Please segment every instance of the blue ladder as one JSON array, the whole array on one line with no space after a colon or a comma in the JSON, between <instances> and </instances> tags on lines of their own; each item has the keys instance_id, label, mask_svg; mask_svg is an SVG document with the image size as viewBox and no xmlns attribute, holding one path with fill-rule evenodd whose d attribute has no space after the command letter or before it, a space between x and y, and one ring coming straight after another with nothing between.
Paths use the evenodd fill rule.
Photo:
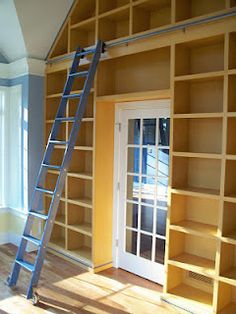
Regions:
<instances>
[{"instance_id":1,"label":"blue ladder","mask_svg":"<svg viewBox=\"0 0 236 314\"><path fill-rule=\"evenodd\" d=\"M85 50L78 48L75 54L70 72L66 82L60 103L46 148L37 179L35 188L33 194L30 209L27 218L23 234L13 266L12 271L7 280L8 287L14 287L17 283L21 267L32 273L27 292L27 299L35 298L33 289L37 286L46 253L46 249L49 241L59 204L72 154L85 110L88 98L101 54L104 48L104 43L99 40L94 49ZM58 176L54 190L49 190L44 187L47 171L51 169L59 170ZM68 141L57 140L61 124L66 121L74 122ZM50 162L56 144L65 146L64 156L61 165L52 165ZM78 98L78 106L74 117L64 117L68 100L72 98ZM35 218L43 220L45 223L43 232L40 239L32 236L32 229ZM37 253L34 265L25 259L26 249L28 243L32 243L37 246ZM48 214L45 214L40 208L43 192L52 196ZM81 93L71 93L74 79L80 77L85 77L83 89ZM78 71L81 59L89 54L93 55L88 71Z\"/></svg>"}]
</instances>

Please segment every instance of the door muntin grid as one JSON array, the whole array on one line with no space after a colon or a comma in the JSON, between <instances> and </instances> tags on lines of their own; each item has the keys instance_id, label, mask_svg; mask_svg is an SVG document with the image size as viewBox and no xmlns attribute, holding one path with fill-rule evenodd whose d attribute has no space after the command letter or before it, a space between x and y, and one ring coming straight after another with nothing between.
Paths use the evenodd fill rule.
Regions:
<instances>
[{"instance_id":1,"label":"door muntin grid","mask_svg":"<svg viewBox=\"0 0 236 314\"><path fill-rule=\"evenodd\" d=\"M167 197L169 170L169 117L164 118L138 119L128 119L128 133L126 143L127 162L126 173L126 204L125 208L126 214L125 231L125 252L157 263L164 264L164 257L167 205Z\"/></svg>"}]
</instances>

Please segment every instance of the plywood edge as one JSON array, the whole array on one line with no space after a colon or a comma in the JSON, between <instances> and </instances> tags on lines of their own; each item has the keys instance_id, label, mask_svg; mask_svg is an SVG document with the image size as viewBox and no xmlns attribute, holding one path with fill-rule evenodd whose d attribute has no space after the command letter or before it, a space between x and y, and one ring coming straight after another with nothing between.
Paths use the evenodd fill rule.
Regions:
<instances>
[{"instance_id":1,"label":"plywood edge","mask_svg":"<svg viewBox=\"0 0 236 314\"><path fill-rule=\"evenodd\" d=\"M171 94L170 89L167 89L163 90L158 90L152 91L138 92L121 94L102 96L98 96L97 99L98 102L117 102L132 101L141 100L160 99L167 99L171 97Z\"/></svg>"}]
</instances>

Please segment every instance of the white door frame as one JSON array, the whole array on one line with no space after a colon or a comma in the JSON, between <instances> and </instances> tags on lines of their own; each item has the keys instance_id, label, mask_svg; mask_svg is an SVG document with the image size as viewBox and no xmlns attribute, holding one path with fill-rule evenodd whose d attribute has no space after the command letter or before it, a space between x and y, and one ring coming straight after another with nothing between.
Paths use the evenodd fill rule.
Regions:
<instances>
[{"instance_id":1,"label":"white door frame","mask_svg":"<svg viewBox=\"0 0 236 314\"><path fill-rule=\"evenodd\" d=\"M149 110L154 109L169 108L170 112L170 99L164 99L162 100L154 100L140 101L117 103L115 105L115 121L114 144L114 172L113 183L114 181L113 188L113 228L112 247L113 263L113 267L119 268L119 252L118 248L119 230L119 208L120 204L119 203L120 197L119 186L121 170L120 163L120 158L119 154L120 152L121 134L120 130L121 124L121 115L123 110L145 110L145 109Z\"/></svg>"}]
</instances>

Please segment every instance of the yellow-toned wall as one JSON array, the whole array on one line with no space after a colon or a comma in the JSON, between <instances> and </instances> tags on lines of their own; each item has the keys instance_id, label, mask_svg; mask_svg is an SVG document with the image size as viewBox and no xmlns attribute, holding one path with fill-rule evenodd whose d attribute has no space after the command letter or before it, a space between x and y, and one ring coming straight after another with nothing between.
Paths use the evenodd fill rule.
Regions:
<instances>
[{"instance_id":1,"label":"yellow-toned wall","mask_svg":"<svg viewBox=\"0 0 236 314\"><path fill-rule=\"evenodd\" d=\"M95 180L94 205L93 242L94 266L97 267L101 265L106 264L112 261L112 223L113 201L113 178L114 156L114 132L115 108L114 103L98 102L96 105L96 120L95 153L96 151L95 160Z\"/></svg>"}]
</instances>

